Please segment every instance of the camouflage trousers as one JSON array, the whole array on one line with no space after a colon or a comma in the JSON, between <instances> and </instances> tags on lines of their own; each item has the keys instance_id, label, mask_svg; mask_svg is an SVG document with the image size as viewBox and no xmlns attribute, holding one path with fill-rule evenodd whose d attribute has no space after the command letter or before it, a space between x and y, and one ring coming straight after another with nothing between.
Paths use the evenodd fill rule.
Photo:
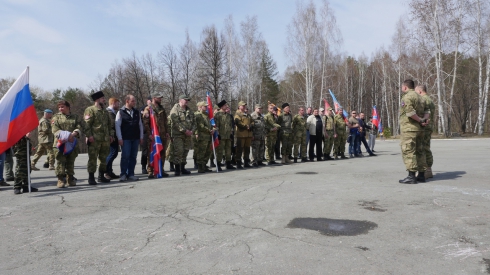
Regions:
<instances>
[{"instance_id":1,"label":"camouflage trousers","mask_svg":"<svg viewBox=\"0 0 490 275\"><path fill-rule=\"evenodd\" d=\"M49 165L54 166L55 161L54 154L53 150L52 143L45 143L41 144L38 144L37 150L34 156L33 155L32 163L35 164L36 164L41 157L41 156L45 154L47 155L47 159L46 162L47 164L49 161Z\"/></svg>"},{"instance_id":2,"label":"camouflage trousers","mask_svg":"<svg viewBox=\"0 0 490 275\"><path fill-rule=\"evenodd\" d=\"M330 155L330 153L332 150L334 143L334 131L332 130L326 130L326 134L327 134L324 138L324 144L323 153L327 155Z\"/></svg>"},{"instance_id":3,"label":"camouflage trousers","mask_svg":"<svg viewBox=\"0 0 490 275\"><path fill-rule=\"evenodd\" d=\"M146 167L147 171L149 174L153 174L153 168L150 164L151 155L153 150L151 140L148 139L146 143L146 148L147 152L146 161L147 166ZM162 170L160 171L164 171L163 167L164 167L165 162L165 158L163 154L165 153L165 147L160 153L162 166ZM165 146L165 139L163 139L162 142L163 146Z\"/></svg>"},{"instance_id":4,"label":"camouflage trousers","mask_svg":"<svg viewBox=\"0 0 490 275\"><path fill-rule=\"evenodd\" d=\"M334 138L334 156L339 156L345 152L345 146L347 138L347 133L345 132L338 132L337 134L337 138Z\"/></svg>"},{"instance_id":5,"label":"camouflage trousers","mask_svg":"<svg viewBox=\"0 0 490 275\"><path fill-rule=\"evenodd\" d=\"M300 153L302 158L306 158L307 156L307 151L306 132L303 134L295 135L294 138L293 142L294 146L293 151L293 157L295 158L299 158L299 155Z\"/></svg>"},{"instance_id":6,"label":"camouflage trousers","mask_svg":"<svg viewBox=\"0 0 490 275\"><path fill-rule=\"evenodd\" d=\"M15 176L14 189L19 189L23 187L28 185L28 165L31 165L27 158L27 150L26 145L24 146L20 146L16 145L15 154L16 159L15 172Z\"/></svg>"},{"instance_id":7,"label":"camouflage trousers","mask_svg":"<svg viewBox=\"0 0 490 275\"><path fill-rule=\"evenodd\" d=\"M235 161L237 161L238 162L242 160L242 153L243 155L243 160L246 161L250 161L250 155L251 137L246 137L248 138L237 138L237 143Z\"/></svg>"},{"instance_id":8,"label":"camouflage trousers","mask_svg":"<svg viewBox=\"0 0 490 275\"><path fill-rule=\"evenodd\" d=\"M212 152L210 148L211 146L211 139L209 138L199 138L201 139L196 139L194 145L194 151L196 158L197 163L203 165L205 165L208 161Z\"/></svg>"},{"instance_id":9,"label":"camouflage trousers","mask_svg":"<svg viewBox=\"0 0 490 275\"><path fill-rule=\"evenodd\" d=\"M262 137L262 139L255 139L255 137L253 141L252 139L251 145L252 151L253 161L257 163L263 161L263 159L265 151L265 141Z\"/></svg>"},{"instance_id":10,"label":"camouflage trousers","mask_svg":"<svg viewBox=\"0 0 490 275\"><path fill-rule=\"evenodd\" d=\"M174 159L173 152L173 142L170 140L168 143L165 155L167 160L168 160L168 161L173 163Z\"/></svg>"},{"instance_id":11,"label":"camouflage trousers","mask_svg":"<svg viewBox=\"0 0 490 275\"><path fill-rule=\"evenodd\" d=\"M275 157L275 148L277 139L277 135L275 133L274 135L270 135L266 136L266 142L265 140L266 148L266 158L268 162L274 161Z\"/></svg>"},{"instance_id":12,"label":"camouflage trousers","mask_svg":"<svg viewBox=\"0 0 490 275\"><path fill-rule=\"evenodd\" d=\"M220 143L216 149L217 160L220 162L223 160L223 154L227 162L231 161L231 139L222 139L221 138Z\"/></svg>"},{"instance_id":13,"label":"camouflage trousers","mask_svg":"<svg viewBox=\"0 0 490 275\"><path fill-rule=\"evenodd\" d=\"M178 136L173 138L173 143L172 141L173 149L173 163L178 164L186 164L186 161L188 153L191 147L191 137L189 136Z\"/></svg>"},{"instance_id":14,"label":"camouflage trousers","mask_svg":"<svg viewBox=\"0 0 490 275\"><path fill-rule=\"evenodd\" d=\"M416 131L412 132L401 132L400 143L402 153L402 157L407 171L411 172L415 172L417 171L421 172L425 172L427 168L425 152L424 147L424 131Z\"/></svg>"},{"instance_id":15,"label":"camouflage trousers","mask_svg":"<svg viewBox=\"0 0 490 275\"><path fill-rule=\"evenodd\" d=\"M6 178L14 178L14 168L13 153L12 148L10 148L5 152L6 154L4 164L4 171Z\"/></svg>"},{"instance_id":16,"label":"camouflage trousers","mask_svg":"<svg viewBox=\"0 0 490 275\"><path fill-rule=\"evenodd\" d=\"M52 149L55 151L56 164L55 171L56 176L75 175L74 168L74 164L75 160L79 153L79 147L77 146L70 154L66 155L65 155L56 148Z\"/></svg>"},{"instance_id":17,"label":"camouflage trousers","mask_svg":"<svg viewBox=\"0 0 490 275\"><path fill-rule=\"evenodd\" d=\"M282 133L281 136L281 143L282 145L281 150L281 154L287 156L291 155L292 154L293 140L293 135L288 133Z\"/></svg>"},{"instance_id":18,"label":"camouflage trousers","mask_svg":"<svg viewBox=\"0 0 490 275\"><path fill-rule=\"evenodd\" d=\"M428 167L432 167L433 163L433 156L431 150L431 140L432 130L425 130L424 133L424 139L423 144L424 142L424 148L426 159L427 168Z\"/></svg>"},{"instance_id":19,"label":"camouflage trousers","mask_svg":"<svg viewBox=\"0 0 490 275\"><path fill-rule=\"evenodd\" d=\"M110 150L110 141L95 141L88 146L88 156L87 171L90 173L95 173L97 170L97 159L99 163L98 167L100 172L106 172L106 159L109 154Z\"/></svg>"}]
</instances>

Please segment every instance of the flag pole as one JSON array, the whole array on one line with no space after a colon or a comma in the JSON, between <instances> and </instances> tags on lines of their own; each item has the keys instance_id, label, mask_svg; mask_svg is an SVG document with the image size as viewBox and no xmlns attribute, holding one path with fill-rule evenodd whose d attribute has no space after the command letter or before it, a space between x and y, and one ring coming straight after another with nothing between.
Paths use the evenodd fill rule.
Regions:
<instances>
[{"instance_id":1,"label":"flag pole","mask_svg":"<svg viewBox=\"0 0 490 275\"><path fill-rule=\"evenodd\" d=\"M215 136L211 135L212 139L212 145L214 156L215 163L216 167L216 171L217 173L219 172L218 169L217 159L214 145L214 137Z\"/></svg>"},{"instance_id":2,"label":"flag pole","mask_svg":"<svg viewBox=\"0 0 490 275\"><path fill-rule=\"evenodd\" d=\"M30 151L29 149L30 141L27 137L27 162L28 174L27 172L28 178L28 188L30 194L31 192L31 179L30 174L31 170L30 163ZM29 66L27 66L27 74L28 84L29 82Z\"/></svg>"}]
</instances>

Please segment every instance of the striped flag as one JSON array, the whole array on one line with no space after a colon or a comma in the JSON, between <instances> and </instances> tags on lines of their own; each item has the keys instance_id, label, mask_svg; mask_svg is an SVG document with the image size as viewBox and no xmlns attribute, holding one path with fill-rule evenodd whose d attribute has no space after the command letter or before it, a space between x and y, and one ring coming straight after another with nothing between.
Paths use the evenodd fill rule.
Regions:
<instances>
[{"instance_id":1,"label":"striped flag","mask_svg":"<svg viewBox=\"0 0 490 275\"><path fill-rule=\"evenodd\" d=\"M161 138L159 135L159 133L152 107L149 108L150 112L150 122L153 139L152 144L152 151L150 155L150 166L153 167L153 174L158 178L162 178L162 168L161 153L164 149Z\"/></svg>"},{"instance_id":2,"label":"striped flag","mask_svg":"<svg viewBox=\"0 0 490 275\"><path fill-rule=\"evenodd\" d=\"M215 127L216 125L214 118L213 106L209 92L207 92L207 96L208 112L208 116L212 127ZM215 148L219 145L218 132L219 131L215 131L212 138L213 138L213 140L214 148Z\"/></svg>"},{"instance_id":3,"label":"striped flag","mask_svg":"<svg viewBox=\"0 0 490 275\"><path fill-rule=\"evenodd\" d=\"M378 112L377 111L376 105L373 106L372 115L372 122L375 126L379 128Z\"/></svg>"},{"instance_id":4,"label":"striped flag","mask_svg":"<svg viewBox=\"0 0 490 275\"><path fill-rule=\"evenodd\" d=\"M38 125L38 118L33 103L29 87L29 67L25 70L14 83L0 101L0 154L4 152L16 143L29 132L35 129Z\"/></svg>"},{"instance_id":5,"label":"striped flag","mask_svg":"<svg viewBox=\"0 0 490 275\"><path fill-rule=\"evenodd\" d=\"M335 109L335 112L338 113L340 108L344 109L337 100L332 91L329 89L330 94L333 100ZM348 123L348 114L346 110L343 110L343 112L342 114L345 122Z\"/></svg>"}]
</instances>

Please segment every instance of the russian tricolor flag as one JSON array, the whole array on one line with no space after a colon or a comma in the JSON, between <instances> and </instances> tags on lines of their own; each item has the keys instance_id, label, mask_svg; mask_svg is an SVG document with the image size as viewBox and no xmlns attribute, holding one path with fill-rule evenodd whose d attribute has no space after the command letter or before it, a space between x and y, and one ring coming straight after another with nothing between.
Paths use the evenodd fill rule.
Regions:
<instances>
[{"instance_id":1,"label":"russian tricolor flag","mask_svg":"<svg viewBox=\"0 0 490 275\"><path fill-rule=\"evenodd\" d=\"M16 143L29 132L35 129L38 125L38 119L31 96L29 86L29 67L25 70L14 83L0 101L0 154L4 152Z\"/></svg>"},{"instance_id":2,"label":"russian tricolor flag","mask_svg":"<svg viewBox=\"0 0 490 275\"><path fill-rule=\"evenodd\" d=\"M208 112L208 116L210 120L210 125L211 123L212 127L215 127L216 125L214 118L213 107L211 99L209 92L207 92L207 96ZM219 132L215 131L212 137L212 140L215 148L219 146L219 142L218 133Z\"/></svg>"}]
</instances>

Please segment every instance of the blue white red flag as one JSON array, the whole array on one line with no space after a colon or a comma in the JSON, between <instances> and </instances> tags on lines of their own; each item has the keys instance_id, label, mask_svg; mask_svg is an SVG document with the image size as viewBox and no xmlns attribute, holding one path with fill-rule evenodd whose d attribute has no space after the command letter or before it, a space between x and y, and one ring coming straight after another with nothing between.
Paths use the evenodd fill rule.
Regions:
<instances>
[{"instance_id":1,"label":"blue white red flag","mask_svg":"<svg viewBox=\"0 0 490 275\"><path fill-rule=\"evenodd\" d=\"M14 83L4 96L0 99L0 154L4 152L16 143L29 132L35 129L38 125L38 118L33 103L29 87L29 81L28 68L27 68Z\"/></svg>"},{"instance_id":2,"label":"blue white red flag","mask_svg":"<svg viewBox=\"0 0 490 275\"><path fill-rule=\"evenodd\" d=\"M329 91L334 103L335 113L338 113L340 108L342 108L343 109L343 113L342 114L345 122L348 123L348 114L346 110L344 110L343 108L337 100L332 91L329 88Z\"/></svg>"},{"instance_id":3,"label":"blue white red flag","mask_svg":"<svg viewBox=\"0 0 490 275\"><path fill-rule=\"evenodd\" d=\"M323 99L324 103L325 114L327 114L328 109L331 108L331 107L326 99Z\"/></svg>"},{"instance_id":4,"label":"blue white red flag","mask_svg":"<svg viewBox=\"0 0 490 275\"><path fill-rule=\"evenodd\" d=\"M207 96L208 112L208 116L210 120L212 127L215 127L216 125L214 118L213 107L211 99L209 92L207 92ZM218 132L216 131L215 131L212 138L213 140L214 148L216 148L219 144Z\"/></svg>"},{"instance_id":5,"label":"blue white red flag","mask_svg":"<svg viewBox=\"0 0 490 275\"><path fill-rule=\"evenodd\" d=\"M153 167L153 174L158 178L162 178L162 166L161 153L164 149L161 138L159 134L158 128L156 124L156 120L153 111L153 110L150 106L150 122L153 139L152 144L152 151L150 155L150 166Z\"/></svg>"},{"instance_id":6,"label":"blue white red flag","mask_svg":"<svg viewBox=\"0 0 490 275\"><path fill-rule=\"evenodd\" d=\"M379 121L377 109L375 104L373 107L372 116L372 122L375 126L379 128Z\"/></svg>"}]
</instances>

